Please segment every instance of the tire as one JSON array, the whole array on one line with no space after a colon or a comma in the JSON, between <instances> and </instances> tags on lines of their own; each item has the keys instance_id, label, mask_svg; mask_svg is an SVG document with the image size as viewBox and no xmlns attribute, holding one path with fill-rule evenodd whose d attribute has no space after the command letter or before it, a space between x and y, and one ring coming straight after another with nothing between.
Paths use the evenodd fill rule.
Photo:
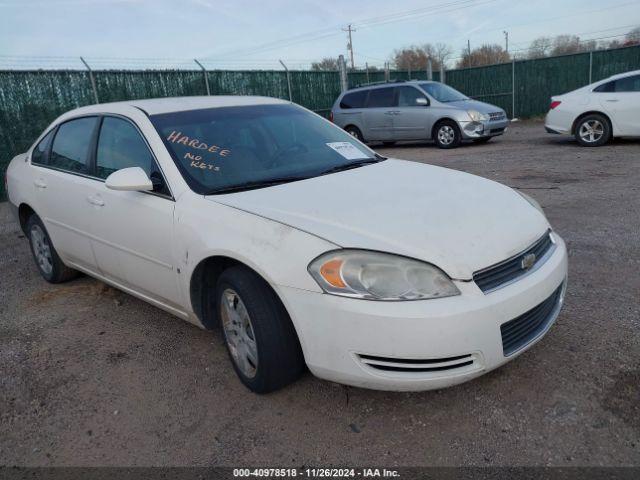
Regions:
<instances>
[{"instance_id":1,"label":"tire","mask_svg":"<svg viewBox=\"0 0 640 480\"><path fill-rule=\"evenodd\" d=\"M216 302L225 342L234 370L244 385L250 390L256 393L267 393L281 388L298 379L305 369L305 363L299 342L293 325L282 303L268 284L254 272L243 266L234 266L224 271L219 277L216 288Z\"/></svg>"},{"instance_id":2,"label":"tire","mask_svg":"<svg viewBox=\"0 0 640 480\"><path fill-rule=\"evenodd\" d=\"M62 283L71 280L79 275L79 272L66 266L59 257L41 220L36 214L32 214L28 219L26 223L26 232L28 236L32 254L36 265L42 277L48 282L53 284Z\"/></svg>"},{"instance_id":3,"label":"tire","mask_svg":"<svg viewBox=\"0 0 640 480\"><path fill-rule=\"evenodd\" d=\"M350 125L345 128L345 131L358 140L362 142L364 142L364 138L362 134L362 133L358 127L351 125Z\"/></svg>"},{"instance_id":4,"label":"tire","mask_svg":"<svg viewBox=\"0 0 640 480\"><path fill-rule=\"evenodd\" d=\"M383 146L387 147L391 147L395 145L397 143L394 141L383 141Z\"/></svg>"},{"instance_id":5,"label":"tire","mask_svg":"<svg viewBox=\"0 0 640 480\"><path fill-rule=\"evenodd\" d=\"M611 126L608 119L602 115L596 114L590 114L580 119L576 124L574 135L578 143L583 146L592 147L602 146L610 140L612 131L611 130Z\"/></svg>"},{"instance_id":6,"label":"tire","mask_svg":"<svg viewBox=\"0 0 640 480\"><path fill-rule=\"evenodd\" d=\"M473 139L472 142L478 144L484 144L490 141L493 137L482 137L484 138Z\"/></svg>"},{"instance_id":7,"label":"tire","mask_svg":"<svg viewBox=\"0 0 640 480\"><path fill-rule=\"evenodd\" d=\"M434 141L439 148L446 149L456 148L461 144L461 134L458 125L454 122L450 120L444 120L439 122L434 129Z\"/></svg>"}]
</instances>

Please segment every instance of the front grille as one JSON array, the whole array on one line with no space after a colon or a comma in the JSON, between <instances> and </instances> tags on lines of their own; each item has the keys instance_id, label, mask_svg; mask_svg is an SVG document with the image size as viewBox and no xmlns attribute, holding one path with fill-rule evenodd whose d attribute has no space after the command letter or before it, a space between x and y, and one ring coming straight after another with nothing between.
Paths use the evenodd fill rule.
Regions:
<instances>
[{"instance_id":1,"label":"front grille","mask_svg":"<svg viewBox=\"0 0 640 480\"><path fill-rule=\"evenodd\" d=\"M553 245L549 230L547 233L534 243L531 247L517 255L509 259L474 273L473 280L484 293L488 293L507 284L524 275L540 264ZM531 254L535 256L532 264L527 264L525 258L530 259Z\"/></svg>"},{"instance_id":2,"label":"front grille","mask_svg":"<svg viewBox=\"0 0 640 480\"><path fill-rule=\"evenodd\" d=\"M505 118L506 118L506 114L503 112L492 112L488 114L491 121L495 121L502 120Z\"/></svg>"},{"instance_id":3,"label":"front grille","mask_svg":"<svg viewBox=\"0 0 640 480\"><path fill-rule=\"evenodd\" d=\"M423 373L438 372L459 369L473 365L475 361L474 355L470 354L453 357L424 359L406 359L376 356L360 354L358 356L363 363L369 367L382 371L393 372Z\"/></svg>"},{"instance_id":4,"label":"front grille","mask_svg":"<svg viewBox=\"0 0 640 480\"><path fill-rule=\"evenodd\" d=\"M547 329L550 323L554 319L562 294L563 285L560 285L549 298L530 310L514 319L501 325L500 329L502 338L503 350L504 355L508 356L519 350L531 342Z\"/></svg>"}]
</instances>

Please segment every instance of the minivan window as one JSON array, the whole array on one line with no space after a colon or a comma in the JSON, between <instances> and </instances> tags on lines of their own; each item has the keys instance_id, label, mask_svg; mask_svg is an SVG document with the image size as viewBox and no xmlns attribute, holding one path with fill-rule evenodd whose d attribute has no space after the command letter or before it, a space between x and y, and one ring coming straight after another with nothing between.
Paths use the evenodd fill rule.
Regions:
<instances>
[{"instance_id":1,"label":"minivan window","mask_svg":"<svg viewBox=\"0 0 640 480\"><path fill-rule=\"evenodd\" d=\"M32 152L31 158L31 162L35 164L46 164L48 160L47 156L51 139L52 139L54 130L52 130L39 142Z\"/></svg>"},{"instance_id":2,"label":"minivan window","mask_svg":"<svg viewBox=\"0 0 640 480\"><path fill-rule=\"evenodd\" d=\"M366 90L362 90L351 93L346 94L341 100L340 104L340 108L344 109L357 108L364 108L367 97L368 91Z\"/></svg>"},{"instance_id":3,"label":"minivan window","mask_svg":"<svg viewBox=\"0 0 640 480\"><path fill-rule=\"evenodd\" d=\"M112 173L123 168L134 167L141 167L149 177L157 169L154 158L147 145L135 127L128 121L113 117L105 117L101 127L97 148L96 159L97 177L105 179Z\"/></svg>"},{"instance_id":4,"label":"minivan window","mask_svg":"<svg viewBox=\"0 0 640 480\"><path fill-rule=\"evenodd\" d=\"M433 98L439 102L444 103L452 102L456 101L469 100L469 98L451 87L441 83L435 82L430 83L421 83L420 87Z\"/></svg>"},{"instance_id":5,"label":"minivan window","mask_svg":"<svg viewBox=\"0 0 640 480\"><path fill-rule=\"evenodd\" d=\"M391 107L395 106L395 90L392 86L388 88L381 88L371 89L369 93L367 108L376 108Z\"/></svg>"},{"instance_id":6,"label":"minivan window","mask_svg":"<svg viewBox=\"0 0 640 480\"><path fill-rule=\"evenodd\" d=\"M49 164L51 166L72 172L85 173L89 173L89 154L92 137L98 120L97 117L86 117L66 122L59 126L53 142Z\"/></svg>"},{"instance_id":7,"label":"minivan window","mask_svg":"<svg viewBox=\"0 0 640 480\"><path fill-rule=\"evenodd\" d=\"M318 116L298 106L286 104L210 108L153 115L150 118L179 169L190 187L198 194L214 194L261 187L309 178L378 161L382 159L341 129Z\"/></svg>"},{"instance_id":8,"label":"minivan window","mask_svg":"<svg viewBox=\"0 0 640 480\"><path fill-rule=\"evenodd\" d=\"M398 97L398 107L413 106L424 106L424 104L417 103L417 99L420 98L426 99L425 95L417 89L413 87L405 86L397 87Z\"/></svg>"}]
</instances>

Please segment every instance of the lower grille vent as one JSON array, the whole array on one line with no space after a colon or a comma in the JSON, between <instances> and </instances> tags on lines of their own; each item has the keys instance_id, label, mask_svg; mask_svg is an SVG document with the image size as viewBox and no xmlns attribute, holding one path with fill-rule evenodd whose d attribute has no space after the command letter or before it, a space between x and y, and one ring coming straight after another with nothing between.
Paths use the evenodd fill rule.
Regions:
<instances>
[{"instance_id":1,"label":"lower grille vent","mask_svg":"<svg viewBox=\"0 0 640 480\"><path fill-rule=\"evenodd\" d=\"M475 361L475 357L471 354L459 356L435 359L410 359L392 358L368 355L359 355L360 360L369 367L379 370L393 372L421 373L436 372L459 369L473 365Z\"/></svg>"}]
</instances>

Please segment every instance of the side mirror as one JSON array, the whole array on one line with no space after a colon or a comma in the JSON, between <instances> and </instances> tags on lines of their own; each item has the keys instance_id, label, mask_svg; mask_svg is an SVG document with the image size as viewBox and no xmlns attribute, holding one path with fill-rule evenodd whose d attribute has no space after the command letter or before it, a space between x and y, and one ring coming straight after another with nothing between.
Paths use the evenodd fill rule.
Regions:
<instances>
[{"instance_id":1,"label":"side mirror","mask_svg":"<svg viewBox=\"0 0 640 480\"><path fill-rule=\"evenodd\" d=\"M416 98L416 105L421 106L429 106L429 103L427 99L423 97L420 97Z\"/></svg>"},{"instance_id":2,"label":"side mirror","mask_svg":"<svg viewBox=\"0 0 640 480\"><path fill-rule=\"evenodd\" d=\"M109 175L105 181L106 187L113 190L122 191L153 191L153 183L141 167L132 167L119 170Z\"/></svg>"}]
</instances>

